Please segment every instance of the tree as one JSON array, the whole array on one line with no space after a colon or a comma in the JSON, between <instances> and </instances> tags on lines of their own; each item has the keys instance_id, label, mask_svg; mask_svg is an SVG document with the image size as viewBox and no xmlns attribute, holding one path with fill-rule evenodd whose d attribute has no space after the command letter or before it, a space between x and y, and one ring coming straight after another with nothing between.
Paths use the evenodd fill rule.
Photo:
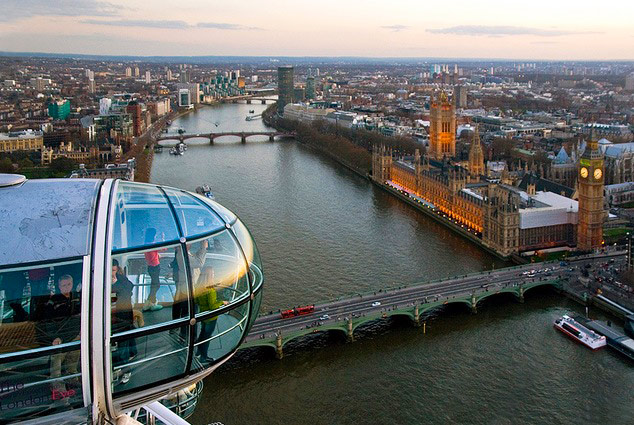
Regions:
<instances>
[{"instance_id":1,"label":"tree","mask_svg":"<svg viewBox=\"0 0 634 425\"><path fill-rule=\"evenodd\" d=\"M28 158L24 158L17 162L20 170L33 168L34 165L32 161Z\"/></svg>"},{"instance_id":2,"label":"tree","mask_svg":"<svg viewBox=\"0 0 634 425\"><path fill-rule=\"evenodd\" d=\"M51 171L57 174L68 174L78 166L75 161L71 159L64 157L60 157L55 159L51 162L50 167Z\"/></svg>"},{"instance_id":3,"label":"tree","mask_svg":"<svg viewBox=\"0 0 634 425\"><path fill-rule=\"evenodd\" d=\"M14 173L15 171L13 164L9 158L6 157L0 160L0 173Z\"/></svg>"}]
</instances>

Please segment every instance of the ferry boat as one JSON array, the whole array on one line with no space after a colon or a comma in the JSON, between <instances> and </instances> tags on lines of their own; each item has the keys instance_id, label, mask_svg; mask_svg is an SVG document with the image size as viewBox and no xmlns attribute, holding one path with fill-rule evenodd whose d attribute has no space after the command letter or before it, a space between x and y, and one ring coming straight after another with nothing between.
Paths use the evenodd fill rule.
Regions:
<instances>
[{"instance_id":1,"label":"ferry boat","mask_svg":"<svg viewBox=\"0 0 634 425\"><path fill-rule=\"evenodd\" d=\"M600 335L584 326L569 316L565 315L554 321L554 327L562 332L574 340L594 350L604 347L606 344L606 337Z\"/></svg>"}]
</instances>

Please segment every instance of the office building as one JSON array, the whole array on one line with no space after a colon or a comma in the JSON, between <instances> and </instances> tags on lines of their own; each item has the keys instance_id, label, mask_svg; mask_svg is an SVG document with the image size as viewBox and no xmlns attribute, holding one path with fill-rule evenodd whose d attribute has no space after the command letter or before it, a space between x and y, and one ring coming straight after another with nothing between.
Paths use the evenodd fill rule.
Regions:
<instances>
[{"instance_id":1,"label":"office building","mask_svg":"<svg viewBox=\"0 0 634 425\"><path fill-rule=\"evenodd\" d=\"M55 120L65 120L70 114L70 100L60 100L52 102L48 106L48 115Z\"/></svg>"},{"instance_id":2,"label":"office building","mask_svg":"<svg viewBox=\"0 0 634 425\"><path fill-rule=\"evenodd\" d=\"M125 72L125 77L129 78L132 77L132 71L131 67L126 67Z\"/></svg>"},{"instance_id":3,"label":"office building","mask_svg":"<svg viewBox=\"0 0 634 425\"><path fill-rule=\"evenodd\" d=\"M146 84L150 84L151 82L151 74L149 70L147 72L146 70L145 77L145 82Z\"/></svg>"},{"instance_id":4,"label":"office building","mask_svg":"<svg viewBox=\"0 0 634 425\"><path fill-rule=\"evenodd\" d=\"M99 100L99 115L107 115L109 112L112 104L112 100L109 98L104 97Z\"/></svg>"},{"instance_id":5,"label":"office building","mask_svg":"<svg viewBox=\"0 0 634 425\"><path fill-rule=\"evenodd\" d=\"M455 104L456 108L466 108L467 106L467 90L465 86L459 85L454 87L454 96Z\"/></svg>"},{"instance_id":6,"label":"office building","mask_svg":"<svg viewBox=\"0 0 634 425\"><path fill-rule=\"evenodd\" d=\"M180 89L179 92L179 98L178 96L179 102L179 107L187 107L191 104L190 95L190 91L187 89Z\"/></svg>"},{"instance_id":7,"label":"office building","mask_svg":"<svg viewBox=\"0 0 634 425\"><path fill-rule=\"evenodd\" d=\"M284 112L284 108L288 103L293 103L294 87L294 68L291 66L280 66L278 69L278 99L277 104L278 114L282 115Z\"/></svg>"}]
</instances>

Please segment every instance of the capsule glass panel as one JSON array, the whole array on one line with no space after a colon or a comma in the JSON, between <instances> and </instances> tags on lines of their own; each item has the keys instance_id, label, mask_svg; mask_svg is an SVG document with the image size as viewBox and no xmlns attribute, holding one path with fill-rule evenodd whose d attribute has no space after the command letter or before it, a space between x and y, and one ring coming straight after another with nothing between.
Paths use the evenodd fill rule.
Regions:
<instances>
[{"instance_id":1,"label":"capsule glass panel","mask_svg":"<svg viewBox=\"0 0 634 425\"><path fill-rule=\"evenodd\" d=\"M214 211L223 219L225 223L232 224L237 219L236 215L226 208L220 204L206 197L196 194L192 194L200 200L211 206Z\"/></svg>"},{"instance_id":2,"label":"capsule glass panel","mask_svg":"<svg viewBox=\"0 0 634 425\"><path fill-rule=\"evenodd\" d=\"M80 375L80 351L82 268L82 260L77 260L10 269L0 271L0 418L24 419L81 406L83 402Z\"/></svg>"},{"instance_id":3,"label":"capsule glass panel","mask_svg":"<svg viewBox=\"0 0 634 425\"><path fill-rule=\"evenodd\" d=\"M195 356L192 365L192 369L199 370L210 366L216 361L231 352L237 349L239 343L246 331L248 318L249 303L245 303L237 307L222 314L217 316L208 314L197 320L196 331Z\"/></svg>"},{"instance_id":4,"label":"capsule glass panel","mask_svg":"<svg viewBox=\"0 0 634 425\"><path fill-rule=\"evenodd\" d=\"M165 192L168 196L175 210L183 232L186 237L192 237L215 231L224 227L225 225L218 215L213 212L209 207L201 202L195 197L188 193L168 188L164 188Z\"/></svg>"},{"instance_id":5,"label":"capsule glass panel","mask_svg":"<svg viewBox=\"0 0 634 425\"><path fill-rule=\"evenodd\" d=\"M189 316L188 290L187 277L180 244L176 244L130 252L112 256L112 264L113 268L111 274L112 283L111 294L112 311L111 320L111 330L112 334L163 323Z\"/></svg>"},{"instance_id":6,"label":"capsule glass panel","mask_svg":"<svg viewBox=\"0 0 634 425\"><path fill-rule=\"evenodd\" d=\"M240 243L242 249L248 261L252 273L251 275L253 290L257 290L262 285L264 278L261 259L258 249L252 236L244 224L239 219L233 224L232 228Z\"/></svg>"},{"instance_id":7,"label":"capsule glass panel","mask_svg":"<svg viewBox=\"0 0 634 425\"><path fill-rule=\"evenodd\" d=\"M124 335L114 338L111 345L112 355L112 390L115 395L181 376L186 372L190 326L188 324L177 328L160 331L147 335L139 336L134 333Z\"/></svg>"},{"instance_id":8,"label":"capsule glass panel","mask_svg":"<svg viewBox=\"0 0 634 425\"><path fill-rule=\"evenodd\" d=\"M157 235L165 241L177 241L179 237L177 226L166 198L157 187L130 183L120 182L114 201L115 207L113 242L113 250L117 251L152 245L154 241L146 242L148 238L148 229L154 229Z\"/></svg>"},{"instance_id":9,"label":"capsule glass panel","mask_svg":"<svg viewBox=\"0 0 634 425\"><path fill-rule=\"evenodd\" d=\"M224 305L236 303L249 295L249 287L245 260L238 246L228 230L226 230L218 234L188 245L188 249L190 253L190 265L194 282L194 301L199 314L216 310Z\"/></svg>"}]
</instances>

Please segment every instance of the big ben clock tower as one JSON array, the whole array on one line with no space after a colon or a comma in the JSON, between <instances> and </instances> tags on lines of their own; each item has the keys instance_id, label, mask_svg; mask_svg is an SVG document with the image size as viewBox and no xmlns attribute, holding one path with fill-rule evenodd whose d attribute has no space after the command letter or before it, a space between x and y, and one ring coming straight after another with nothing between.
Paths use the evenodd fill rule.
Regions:
<instances>
[{"instance_id":1,"label":"big ben clock tower","mask_svg":"<svg viewBox=\"0 0 634 425\"><path fill-rule=\"evenodd\" d=\"M578 191L579 195L578 212L578 241L577 246L580 251L588 251L602 246L603 236L604 208L604 165L603 156L599 150L597 138L593 129L585 151L580 159L578 169Z\"/></svg>"}]
</instances>

